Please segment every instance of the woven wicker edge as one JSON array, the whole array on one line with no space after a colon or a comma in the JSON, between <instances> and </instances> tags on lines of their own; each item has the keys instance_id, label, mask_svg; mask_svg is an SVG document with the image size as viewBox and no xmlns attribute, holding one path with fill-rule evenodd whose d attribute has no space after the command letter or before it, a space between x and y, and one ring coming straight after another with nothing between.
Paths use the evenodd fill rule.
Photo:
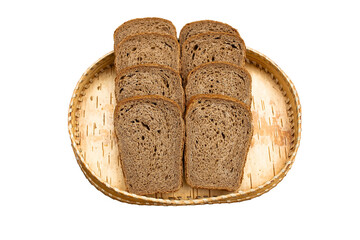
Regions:
<instances>
[{"instance_id":1,"label":"woven wicker edge","mask_svg":"<svg viewBox=\"0 0 360 240\"><path fill-rule=\"evenodd\" d=\"M137 195L112 187L107 183L98 178L95 173L90 170L85 162L81 153L81 149L78 149L74 135L74 127L72 124L72 120L75 112L73 108L74 104L81 95L81 91L80 87L88 77L88 73L99 67L106 61L108 57L112 57L113 51L107 54L102 57L86 70L78 82L74 90L70 103L68 117L68 128L72 147L79 166L91 184L106 195L114 199L124 202L143 205L189 205L238 202L251 199L267 192L277 185L286 175L293 164L300 144L301 134L301 126L302 122L301 117L301 107L298 94L293 83L290 79L274 62L264 55L252 49L247 48L247 55L257 55L257 58L262 58L268 63L274 66L279 73L284 76L294 97L296 108L295 112L297 113L297 137L290 150L292 151L291 155L289 159L282 170L270 180L254 189L245 192L241 191L220 196L197 199L185 200L179 200L161 199ZM253 64L268 73L268 70L255 61L247 59L247 63ZM269 73L275 82L279 84L278 80L274 77L272 73ZM288 110L292 115L294 112L290 106ZM295 132L291 135L295 136Z\"/></svg>"}]
</instances>

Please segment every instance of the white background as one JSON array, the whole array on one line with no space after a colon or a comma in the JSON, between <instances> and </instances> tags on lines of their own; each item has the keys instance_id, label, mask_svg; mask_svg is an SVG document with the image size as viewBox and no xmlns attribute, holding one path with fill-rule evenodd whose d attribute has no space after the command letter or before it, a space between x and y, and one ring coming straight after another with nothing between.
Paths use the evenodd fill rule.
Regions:
<instances>
[{"instance_id":1,"label":"white background","mask_svg":"<svg viewBox=\"0 0 360 240\"><path fill-rule=\"evenodd\" d=\"M0 101L1 105L0 198L0 239L144 239L225 239L229 238L248 239L324 239L328 237L335 239L359 239L359 176L360 165L359 148L359 99L360 37L359 32L360 13L355 1L298 1L253 1L249 4L238 1L127 1L1 1L0 6ZM67 128L67 117L68 105L74 88L78 80L87 67L113 48L112 34L116 27L129 19L148 16L164 17L172 21L179 31L186 22L204 19L211 19L225 22L237 28L248 46L265 54L277 63L293 81L299 93L303 111L303 128L301 144L293 167L287 176L277 187L261 197L245 202L230 204L178 207L155 207L131 205L112 200L95 189L84 177L77 164L71 148Z\"/></svg>"}]
</instances>

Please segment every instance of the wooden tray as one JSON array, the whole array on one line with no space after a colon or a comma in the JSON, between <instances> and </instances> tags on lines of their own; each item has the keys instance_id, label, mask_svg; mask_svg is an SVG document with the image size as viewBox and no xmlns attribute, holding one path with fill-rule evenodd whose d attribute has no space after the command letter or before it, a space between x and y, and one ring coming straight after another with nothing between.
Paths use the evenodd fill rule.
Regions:
<instances>
[{"instance_id":1,"label":"wooden tray","mask_svg":"<svg viewBox=\"0 0 360 240\"><path fill-rule=\"evenodd\" d=\"M292 166L300 143L301 127L301 109L298 95L292 82L278 66L264 55L251 49L247 49L246 68L252 76L252 89L253 99L252 106L254 133L244 172L244 177L239 191L233 192L216 190L194 189L184 183L181 189L174 193L160 194L155 194L144 196L128 193L126 190L118 154L116 139L113 128L113 113L115 105L114 84L115 73L113 63L115 55L111 52L100 59L85 72L77 84L70 103L68 118L68 124L72 147L79 166L91 184L106 195L119 201L136 204L159 205L189 205L211 203L238 202L256 197L268 191L277 185L285 176Z\"/></svg>"}]
</instances>

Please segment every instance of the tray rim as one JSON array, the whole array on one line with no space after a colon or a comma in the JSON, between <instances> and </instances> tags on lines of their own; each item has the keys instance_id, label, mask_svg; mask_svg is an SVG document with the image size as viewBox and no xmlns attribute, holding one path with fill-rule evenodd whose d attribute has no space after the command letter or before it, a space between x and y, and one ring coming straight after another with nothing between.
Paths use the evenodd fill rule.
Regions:
<instances>
[{"instance_id":1,"label":"tray rim","mask_svg":"<svg viewBox=\"0 0 360 240\"><path fill-rule=\"evenodd\" d=\"M247 52L262 58L269 63L282 75L288 84L291 91L294 96L294 100L297 114L297 136L293 152L284 166L273 178L254 189L250 189L249 191L239 191L220 196L185 200L175 200L156 198L138 195L119 189L100 179L87 165L81 153L81 149L77 149L77 145L74 135L72 121L72 115L75 111L73 109L74 103L81 93L77 94L82 83L87 80L89 72L93 71L97 67L106 59L110 57L114 54L114 51L107 53L86 69L77 83L72 95L69 106L68 117L68 129L73 150L78 164L85 176L92 185L104 194L114 199L124 202L133 204L146 205L196 205L201 204L224 203L238 202L251 199L261 195L267 192L276 186L286 175L293 165L300 143L301 136L302 116L300 101L298 94L294 85L290 79L280 67L269 58L263 54L251 48L247 47ZM256 66L261 67L261 64L255 62ZM110 190L114 190L115 194L110 193ZM246 62L250 62L248 58ZM108 188L105 191L104 187Z\"/></svg>"}]
</instances>

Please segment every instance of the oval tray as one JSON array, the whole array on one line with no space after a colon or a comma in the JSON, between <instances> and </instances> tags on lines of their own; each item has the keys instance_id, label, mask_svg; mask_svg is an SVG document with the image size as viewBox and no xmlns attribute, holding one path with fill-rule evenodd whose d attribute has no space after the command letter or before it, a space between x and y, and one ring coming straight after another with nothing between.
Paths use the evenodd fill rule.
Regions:
<instances>
[{"instance_id":1,"label":"oval tray","mask_svg":"<svg viewBox=\"0 0 360 240\"><path fill-rule=\"evenodd\" d=\"M211 203L238 202L256 197L268 191L277 185L284 177L290 169L293 163L300 143L301 127L301 109L298 95L292 82L278 66L264 55L251 49L247 49L246 68L252 76L252 91L253 99L251 108L253 116L254 133L244 171L244 177L240 189L235 192L217 190L195 189L184 183L181 189L174 193L156 194L141 196L127 192L124 181L118 155L116 139L113 129L113 113L115 105L114 84L114 79L116 75L113 64L114 56L113 51L102 57L85 72L77 84L70 102L68 118L68 126L72 145L78 164L90 183L106 195L119 201L136 204L159 205L189 205Z\"/></svg>"}]
</instances>

